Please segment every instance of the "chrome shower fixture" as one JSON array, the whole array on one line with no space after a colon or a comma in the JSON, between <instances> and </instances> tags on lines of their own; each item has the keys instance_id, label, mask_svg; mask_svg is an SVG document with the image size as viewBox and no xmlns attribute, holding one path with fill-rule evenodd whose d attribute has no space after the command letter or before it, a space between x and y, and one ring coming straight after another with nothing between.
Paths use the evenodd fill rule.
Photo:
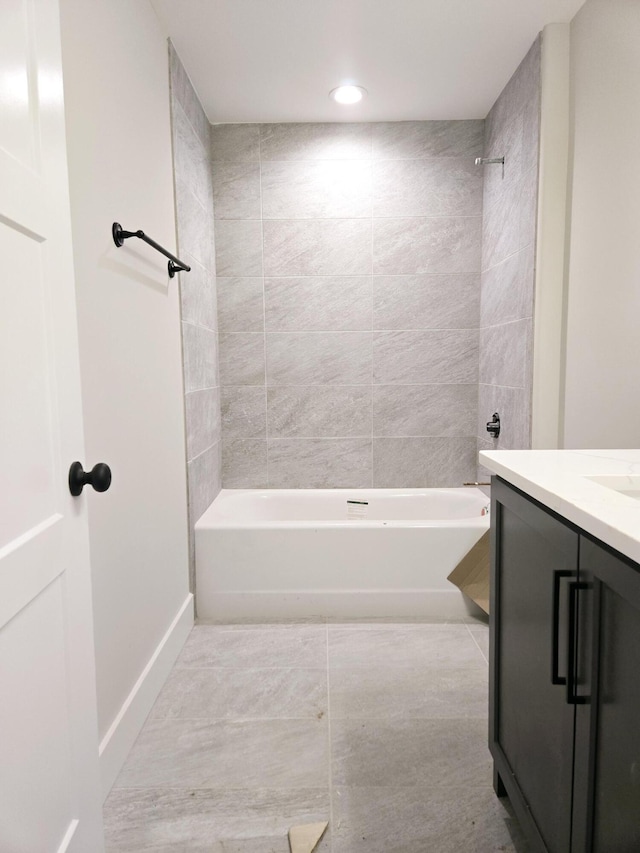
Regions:
<instances>
[{"instance_id":1,"label":"chrome shower fixture","mask_svg":"<svg viewBox=\"0 0 640 853\"><path fill-rule=\"evenodd\" d=\"M475 165L483 166L493 164L502 164L502 177L504 180L504 169L505 159L504 157L498 158L485 158L479 157L475 159Z\"/></svg>"}]
</instances>

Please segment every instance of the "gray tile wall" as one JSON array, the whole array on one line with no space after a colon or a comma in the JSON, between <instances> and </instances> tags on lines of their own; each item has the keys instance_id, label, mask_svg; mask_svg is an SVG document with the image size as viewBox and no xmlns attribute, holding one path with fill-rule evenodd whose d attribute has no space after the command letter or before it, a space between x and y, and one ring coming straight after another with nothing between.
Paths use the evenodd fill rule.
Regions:
<instances>
[{"instance_id":1,"label":"gray tile wall","mask_svg":"<svg viewBox=\"0 0 640 853\"><path fill-rule=\"evenodd\" d=\"M181 295L182 330L189 507L190 547L190 587L194 589L194 550L193 525L218 493L221 486L220 395L218 357L218 328L214 250L213 193L209 152L210 142L210 126L178 56L170 44L170 72L174 170L179 256L191 266L191 272L178 275Z\"/></svg>"},{"instance_id":2,"label":"gray tile wall","mask_svg":"<svg viewBox=\"0 0 640 853\"><path fill-rule=\"evenodd\" d=\"M484 145L484 121L431 122L363 124L214 125L211 130L218 296L224 487L368 487L456 486L475 476L478 373L483 173L473 165Z\"/></svg>"},{"instance_id":3,"label":"gray tile wall","mask_svg":"<svg viewBox=\"0 0 640 853\"><path fill-rule=\"evenodd\" d=\"M484 157L505 157L504 176L500 166L484 166L484 197L482 247L482 274L480 308L480 350L478 424L479 449L518 449L531 447L532 348L540 115L540 67L541 37L539 37L501 94L486 119ZM501 435L493 440L486 431L486 423L497 410L501 417ZM479 477L488 476L486 472L479 468Z\"/></svg>"}]
</instances>

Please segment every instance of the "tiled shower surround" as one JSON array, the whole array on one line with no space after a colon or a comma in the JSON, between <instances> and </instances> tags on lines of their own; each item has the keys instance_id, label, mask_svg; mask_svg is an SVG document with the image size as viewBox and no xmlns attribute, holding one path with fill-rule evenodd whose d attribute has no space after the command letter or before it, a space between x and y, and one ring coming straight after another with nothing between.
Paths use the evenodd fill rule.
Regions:
<instances>
[{"instance_id":1,"label":"tiled shower surround","mask_svg":"<svg viewBox=\"0 0 640 853\"><path fill-rule=\"evenodd\" d=\"M176 54L172 51L172 94L179 245L194 271L181 277L190 509L192 524L221 488L457 486L476 477L477 448L529 448L532 368L532 336L540 108L540 42L538 38L485 120L379 123L209 125ZM484 425L495 410L502 414L501 438L490 440ZM505 166L476 167L473 160L478 156L506 158Z\"/></svg>"},{"instance_id":2,"label":"tiled shower surround","mask_svg":"<svg viewBox=\"0 0 640 853\"><path fill-rule=\"evenodd\" d=\"M181 304L189 508L190 586L194 590L194 546L193 525L219 492L221 482L220 435L220 399L218 357L211 167L209 156L210 126L175 50L170 44L171 103L174 169L179 256L191 267L191 272L179 275Z\"/></svg>"},{"instance_id":3,"label":"tiled shower surround","mask_svg":"<svg viewBox=\"0 0 640 853\"><path fill-rule=\"evenodd\" d=\"M479 402L479 449L521 449L531 447L532 349L540 113L540 70L541 38L538 38L502 93L486 119L484 157L505 157L504 178L500 166L485 166L480 331ZM499 438L494 440L486 433L485 424L495 410L502 418L502 430Z\"/></svg>"},{"instance_id":4,"label":"tiled shower surround","mask_svg":"<svg viewBox=\"0 0 640 853\"><path fill-rule=\"evenodd\" d=\"M211 127L219 320L224 487L366 487L455 486L475 477L478 374L483 173L473 162L484 150L484 121L335 124L220 125Z\"/></svg>"}]
</instances>

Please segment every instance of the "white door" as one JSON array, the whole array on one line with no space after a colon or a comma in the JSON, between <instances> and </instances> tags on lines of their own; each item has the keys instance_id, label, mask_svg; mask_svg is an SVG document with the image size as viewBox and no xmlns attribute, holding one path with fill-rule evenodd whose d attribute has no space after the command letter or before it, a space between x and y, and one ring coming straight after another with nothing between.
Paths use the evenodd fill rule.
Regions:
<instances>
[{"instance_id":1,"label":"white door","mask_svg":"<svg viewBox=\"0 0 640 853\"><path fill-rule=\"evenodd\" d=\"M109 497L92 493L72 499L66 481L71 462L84 459L65 141L59 25L57 0L1 0L0 7L0 852L5 853L99 853L103 848L99 788L92 616L86 501Z\"/></svg>"}]
</instances>

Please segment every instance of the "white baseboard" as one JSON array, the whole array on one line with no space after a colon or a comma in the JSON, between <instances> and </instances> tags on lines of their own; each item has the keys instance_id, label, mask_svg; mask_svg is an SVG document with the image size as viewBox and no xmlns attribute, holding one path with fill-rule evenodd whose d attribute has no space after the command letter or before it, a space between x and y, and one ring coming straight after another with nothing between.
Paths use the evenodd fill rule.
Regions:
<instances>
[{"instance_id":1,"label":"white baseboard","mask_svg":"<svg viewBox=\"0 0 640 853\"><path fill-rule=\"evenodd\" d=\"M457 588L449 590L318 590L230 592L216 592L205 602L198 600L198 618L223 622L252 618L256 620L321 617L348 618L374 618L378 617L399 618L418 617L435 621L465 621L471 612L470 606L478 610Z\"/></svg>"},{"instance_id":2,"label":"white baseboard","mask_svg":"<svg viewBox=\"0 0 640 853\"><path fill-rule=\"evenodd\" d=\"M194 608L193 595L189 594L141 674L99 746L99 758L103 800L107 797L124 762L178 656L181 649L194 623Z\"/></svg>"}]
</instances>

